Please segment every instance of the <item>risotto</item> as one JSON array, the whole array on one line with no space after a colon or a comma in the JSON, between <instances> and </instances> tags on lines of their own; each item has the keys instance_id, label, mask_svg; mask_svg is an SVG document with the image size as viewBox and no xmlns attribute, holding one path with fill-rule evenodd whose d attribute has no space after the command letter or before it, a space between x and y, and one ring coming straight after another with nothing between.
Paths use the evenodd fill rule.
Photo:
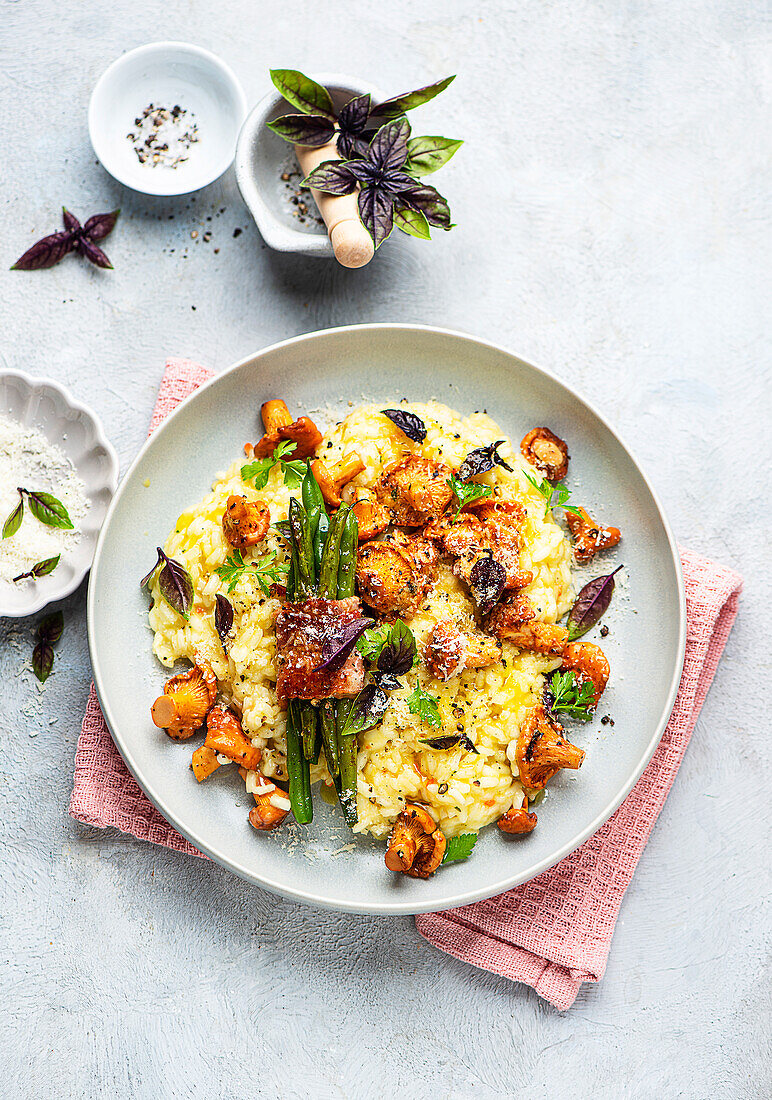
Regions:
<instances>
[{"instance_id":1,"label":"risotto","mask_svg":"<svg viewBox=\"0 0 772 1100\"><path fill-rule=\"evenodd\" d=\"M419 525L436 559L429 577L408 612L378 614L376 598L360 612L389 627L399 616L415 640L415 660L388 692L388 705L376 724L356 736L356 799L354 831L385 839L404 810L417 805L447 839L474 832L522 808L527 811L539 788L523 776L522 729L543 703L548 676L563 667L566 632L556 624L573 607L572 542L544 498L544 469L537 446L534 466L485 412L464 416L440 403L401 403L400 408L426 430L419 440L374 405L360 405L328 429L314 450L324 472L342 468L353 454L359 470L339 488L342 507L353 501L383 501L384 477L412 455L425 462L419 469L449 469L453 483L471 452L493 455L490 467L465 480L485 503L517 511L517 606L529 608L532 643L515 631L481 632L481 604L463 554L445 552L435 539L437 515L420 517ZM162 550L188 574L192 587L186 619L165 595L158 570L150 582L152 605L149 614L154 653L165 667L182 660L211 669L219 697L256 752L253 756L219 752L217 737L212 743L217 762L240 761L247 790L257 798L263 790L272 794L277 813L288 810L287 701L276 694L279 669L276 621L287 599L283 583L291 558L286 526L292 498L300 498L298 463L288 449L286 461L269 458L257 483L250 465L238 460L216 477L210 493L179 516ZM481 668L462 664L440 672L425 656L433 643L441 659L443 624L451 624L457 636L482 641L494 653ZM223 520L235 497L269 525L257 544L227 539ZM333 802L335 781L329 759L321 752L310 764L310 778ZM473 512L457 494L438 519L454 537L454 523ZM476 558L495 565L494 577L502 576L495 541ZM356 580L363 605L368 602L361 574L362 547ZM269 587L259 569L267 560L271 566ZM431 700L428 710L414 705L416 698ZM540 644L544 630L551 629L550 644ZM582 682L584 670L576 664L576 685ZM564 646L553 644L561 629Z\"/></svg>"}]
</instances>

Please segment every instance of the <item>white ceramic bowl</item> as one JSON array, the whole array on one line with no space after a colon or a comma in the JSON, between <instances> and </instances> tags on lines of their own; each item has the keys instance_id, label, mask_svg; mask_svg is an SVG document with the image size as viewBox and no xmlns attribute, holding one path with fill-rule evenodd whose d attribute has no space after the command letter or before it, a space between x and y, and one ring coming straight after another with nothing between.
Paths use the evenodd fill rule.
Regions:
<instances>
[{"instance_id":1,"label":"white ceramic bowl","mask_svg":"<svg viewBox=\"0 0 772 1100\"><path fill-rule=\"evenodd\" d=\"M198 46L177 42L158 42L139 47L121 56L100 77L91 96L88 119L90 137L95 153L106 170L120 182L144 194L171 196L190 193L212 183L228 168L233 159L237 137L247 109L244 93L233 71L214 54ZM190 112L198 126L200 141L190 146L188 159L174 168L141 164L127 135L134 131L134 120L149 103L168 108L178 104Z\"/></svg>"},{"instance_id":2,"label":"white ceramic bowl","mask_svg":"<svg viewBox=\"0 0 772 1100\"><path fill-rule=\"evenodd\" d=\"M236 178L242 196L266 244L277 251L298 253L310 256L333 258L333 252L325 227L310 219L304 227L293 217L286 187L280 175L294 159L293 146L268 129L267 123L280 115L296 112L274 89L257 104L247 117L238 139L235 162ZM374 103L386 98L375 86L342 75L314 73L313 78L328 89L337 110L352 97L370 93Z\"/></svg>"},{"instance_id":3,"label":"white ceramic bowl","mask_svg":"<svg viewBox=\"0 0 772 1100\"><path fill-rule=\"evenodd\" d=\"M69 458L86 487L90 507L79 529L82 536L74 548L65 555L52 574L16 587L0 580L0 616L21 617L32 614L50 603L66 596L78 587L91 566L100 529L117 485L119 464L117 456L94 413L72 397L64 388L51 380L35 379L21 372L0 371L0 418L15 421L38 430Z\"/></svg>"}]
</instances>

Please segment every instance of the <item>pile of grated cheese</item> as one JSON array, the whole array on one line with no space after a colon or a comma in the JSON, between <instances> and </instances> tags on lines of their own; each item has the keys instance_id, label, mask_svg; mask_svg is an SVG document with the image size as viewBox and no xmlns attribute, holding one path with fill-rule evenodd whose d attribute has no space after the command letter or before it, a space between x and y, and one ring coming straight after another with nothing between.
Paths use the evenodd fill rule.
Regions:
<instances>
[{"instance_id":1,"label":"pile of grated cheese","mask_svg":"<svg viewBox=\"0 0 772 1100\"><path fill-rule=\"evenodd\" d=\"M13 421L0 418L0 528L19 502L18 486L33 491L44 491L54 495L65 505L75 530L63 530L45 525L33 516L26 502L22 524L16 534L0 541L0 582L11 583L14 577L31 569L36 563L58 555L64 560L80 540L79 527L90 506L85 487L67 456L38 431Z\"/></svg>"}]
</instances>

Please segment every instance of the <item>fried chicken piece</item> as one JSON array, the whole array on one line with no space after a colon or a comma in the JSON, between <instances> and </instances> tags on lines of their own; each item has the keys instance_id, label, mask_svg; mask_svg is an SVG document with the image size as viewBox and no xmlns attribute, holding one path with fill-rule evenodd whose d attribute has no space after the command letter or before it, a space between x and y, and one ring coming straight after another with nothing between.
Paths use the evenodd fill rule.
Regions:
<instances>
[{"instance_id":1,"label":"fried chicken piece","mask_svg":"<svg viewBox=\"0 0 772 1100\"><path fill-rule=\"evenodd\" d=\"M249 502L245 496L229 495L222 519L223 535L230 545L239 548L247 548L258 544L265 538L270 526L270 510L263 502Z\"/></svg>"},{"instance_id":2,"label":"fried chicken piece","mask_svg":"<svg viewBox=\"0 0 772 1100\"><path fill-rule=\"evenodd\" d=\"M505 588L518 589L526 587L533 579L532 573L520 570L520 552L522 544L521 526L526 516L525 510L514 502L487 502L473 513L462 513L455 523L450 516L444 516L425 529L424 535L438 542L445 553L456 559L452 568L455 575L469 584L472 569L478 560L487 553L504 568L506 575Z\"/></svg>"},{"instance_id":3,"label":"fried chicken piece","mask_svg":"<svg viewBox=\"0 0 772 1100\"><path fill-rule=\"evenodd\" d=\"M516 746L515 759L521 783L530 790L542 789L551 778L562 768L579 769L586 754L563 737L563 727L547 714L541 703L531 709L521 727Z\"/></svg>"},{"instance_id":4,"label":"fried chicken piece","mask_svg":"<svg viewBox=\"0 0 772 1100\"><path fill-rule=\"evenodd\" d=\"M359 548L356 575L362 601L382 614L408 616L414 614L434 582L439 555L432 541L416 536L412 537L396 530L391 537L379 542L370 542Z\"/></svg>"},{"instance_id":5,"label":"fried chicken piece","mask_svg":"<svg viewBox=\"0 0 772 1100\"><path fill-rule=\"evenodd\" d=\"M446 849L447 840L426 809L420 806L408 803L395 821L385 858L386 865L390 870L403 873L413 877L427 879L440 865Z\"/></svg>"},{"instance_id":6,"label":"fried chicken piece","mask_svg":"<svg viewBox=\"0 0 772 1100\"><path fill-rule=\"evenodd\" d=\"M450 504L453 495L449 482L452 472L445 464L410 454L385 470L375 486L376 499L390 510L394 524L405 526L421 526L440 516Z\"/></svg>"},{"instance_id":7,"label":"fried chicken piece","mask_svg":"<svg viewBox=\"0 0 772 1100\"><path fill-rule=\"evenodd\" d=\"M593 684L596 708L607 685L610 673L610 667L607 659L600 647L591 643L581 642L573 642L564 647L561 671L574 671L579 686L588 680Z\"/></svg>"},{"instance_id":8,"label":"fried chicken piece","mask_svg":"<svg viewBox=\"0 0 772 1100\"><path fill-rule=\"evenodd\" d=\"M569 456L567 444L546 427L537 427L528 432L521 442L521 451L525 458L530 462L550 481L560 481L565 477L568 471Z\"/></svg>"},{"instance_id":9,"label":"fried chicken piece","mask_svg":"<svg viewBox=\"0 0 772 1100\"><path fill-rule=\"evenodd\" d=\"M431 633L424 649L424 661L429 672L436 678L444 681L468 668L481 668L497 663L501 658L501 648L491 639L483 635L464 630L451 621L441 621L436 624Z\"/></svg>"},{"instance_id":10,"label":"fried chicken piece","mask_svg":"<svg viewBox=\"0 0 772 1100\"><path fill-rule=\"evenodd\" d=\"M579 508L580 516L567 511L565 518L574 540L574 556L576 561L581 564L589 562L598 551L617 545L621 539L621 532L618 528L611 526L603 526L596 522L584 508Z\"/></svg>"},{"instance_id":11,"label":"fried chicken piece","mask_svg":"<svg viewBox=\"0 0 772 1100\"><path fill-rule=\"evenodd\" d=\"M523 834L530 833L537 825L537 814L528 812L529 801L525 795L521 807L512 807L499 819L497 823L500 830L508 834Z\"/></svg>"}]
</instances>

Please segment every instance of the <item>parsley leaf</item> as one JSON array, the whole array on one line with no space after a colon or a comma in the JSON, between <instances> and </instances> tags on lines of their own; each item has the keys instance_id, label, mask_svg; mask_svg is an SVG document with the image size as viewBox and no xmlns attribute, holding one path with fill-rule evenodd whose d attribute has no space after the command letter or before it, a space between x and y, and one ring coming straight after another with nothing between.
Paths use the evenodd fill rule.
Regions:
<instances>
[{"instance_id":1,"label":"parsley leaf","mask_svg":"<svg viewBox=\"0 0 772 1100\"><path fill-rule=\"evenodd\" d=\"M571 494L570 490L561 481L554 484L543 478L540 483L526 472L525 477L532 486L546 500L545 518L549 511L557 507L563 508L563 510L577 515L581 515L580 509L568 504Z\"/></svg>"},{"instance_id":2,"label":"parsley leaf","mask_svg":"<svg viewBox=\"0 0 772 1100\"><path fill-rule=\"evenodd\" d=\"M470 855L477 841L477 833L466 833L458 836L449 838L447 841L445 853L442 860L442 864L446 863L464 860Z\"/></svg>"},{"instance_id":3,"label":"parsley leaf","mask_svg":"<svg viewBox=\"0 0 772 1100\"><path fill-rule=\"evenodd\" d=\"M572 718L587 722L592 719L595 707L595 695L593 682L587 679L578 685L574 671L568 671L564 673L558 671L549 679L546 691L546 702L549 710L553 713L561 712Z\"/></svg>"},{"instance_id":4,"label":"parsley leaf","mask_svg":"<svg viewBox=\"0 0 772 1100\"><path fill-rule=\"evenodd\" d=\"M446 481L452 490L457 502L457 507L451 521L455 523L462 508L468 504L478 499L491 496L493 492L492 487L462 481L455 475Z\"/></svg>"},{"instance_id":5,"label":"parsley leaf","mask_svg":"<svg viewBox=\"0 0 772 1100\"><path fill-rule=\"evenodd\" d=\"M236 549L226 560L224 565L214 571L227 586L228 592L232 593L244 575L255 576L262 590L266 595L270 595L270 583L279 582L282 577L286 576L287 567L276 562L276 552L272 551L253 562L245 563L241 551Z\"/></svg>"},{"instance_id":6,"label":"parsley leaf","mask_svg":"<svg viewBox=\"0 0 772 1100\"><path fill-rule=\"evenodd\" d=\"M442 723L438 705L438 697L433 696L424 690L419 683L407 700L410 712L420 717L422 721L433 727L440 727Z\"/></svg>"},{"instance_id":7,"label":"parsley leaf","mask_svg":"<svg viewBox=\"0 0 772 1100\"><path fill-rule=\"evenodd\" d=\"M241 471L241 477L245 482L253 481L255 489L260 490L265 488L268 482L271 470L278 463L282 470L285 484L291 489L299 488L306 471L306 462L301 460L287 460L284 456L296 449L296 443L290 440L284 440L274 450L273 455L242 466Z\"/></svg>"}]
</instances>

